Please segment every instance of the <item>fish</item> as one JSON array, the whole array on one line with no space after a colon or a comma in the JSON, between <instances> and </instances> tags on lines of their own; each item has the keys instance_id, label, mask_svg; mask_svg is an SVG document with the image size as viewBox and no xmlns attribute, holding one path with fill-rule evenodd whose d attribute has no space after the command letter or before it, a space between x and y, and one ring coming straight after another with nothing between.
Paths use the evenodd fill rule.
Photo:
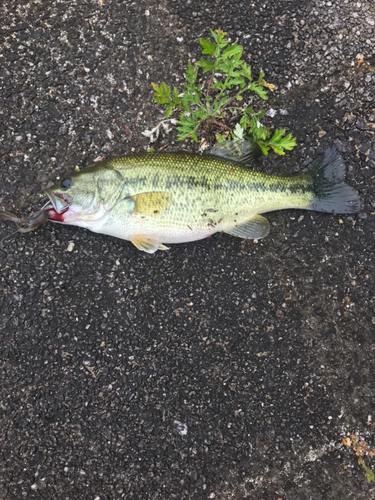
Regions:
<instances>
[{"instance_id":1,"label":"fish","mask_svg":"<svg viewBox=\"0 0 375 500\"><path fill-rule=\"evenodd\" d=\"M240 238L258 240L268 236L271 225L262 213L284 209L301 209L338 214L357 213L361 207L358 193L344 181L346 165L334 145L330 147L305 170L297 174L287 176L271 175L252 170L250 166L256 160L257 148L251 141L239 140L217 145L207 153L179 152L140 152L104 160L82 171L72 173L44 191L49 200L42 210L47 211L49 221L78 226L100 233L130 241L140 250L151 254L159 250L169 250L166 245L196 241L221 232Z\"/></svg>"}]
</instances>

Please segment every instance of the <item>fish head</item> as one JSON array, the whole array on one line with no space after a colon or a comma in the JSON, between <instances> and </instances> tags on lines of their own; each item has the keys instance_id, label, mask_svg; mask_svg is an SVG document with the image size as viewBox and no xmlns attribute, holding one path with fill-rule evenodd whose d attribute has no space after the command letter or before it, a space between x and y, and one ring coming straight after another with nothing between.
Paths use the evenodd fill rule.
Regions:
<instances>
[{"instance_id":1,"label":"fish head","mask_svg":"<svg viewBox=\"0 0 375 500\"><path fill-rule=\"evenodd\" d=\"M49 220L69 224L89 223L101 220L115 205L122 191L123 183L121 174L115 170L101 166L95 166L87 169L81 172L76 172L64 178L45 191L50 201L42 208L47 211Z\"/></svg>"}]
</instances>

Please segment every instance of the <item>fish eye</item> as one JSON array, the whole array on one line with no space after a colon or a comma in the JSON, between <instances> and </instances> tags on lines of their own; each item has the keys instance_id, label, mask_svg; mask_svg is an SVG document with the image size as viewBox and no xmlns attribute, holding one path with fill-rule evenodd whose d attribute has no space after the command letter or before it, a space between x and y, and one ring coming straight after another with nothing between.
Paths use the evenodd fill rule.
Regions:
<instances>
[{"instance_id":1,"label":"fish eye","mask_svg":"<svg viewBox=\"0 0 375 500\"><path fill-rule=\"evenodd\" d=\"M61 188L65 190L69 189L73 184L73 180L70 178L66 178L62 180L61 184Z\"/></svg>"}]
</instances>

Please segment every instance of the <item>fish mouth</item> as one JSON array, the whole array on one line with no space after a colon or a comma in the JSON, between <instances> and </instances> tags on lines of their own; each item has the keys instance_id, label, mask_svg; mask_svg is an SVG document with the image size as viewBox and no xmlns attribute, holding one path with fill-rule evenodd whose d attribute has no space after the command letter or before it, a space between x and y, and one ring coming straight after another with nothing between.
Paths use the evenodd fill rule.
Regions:
<instances>
[{"instance_id":1,"label":"fish mouth","mask_svg":"<svg viewBox=\"0 0 375 500\"><path fill-rule=\"evenodd\" d=\"M51 189L46 189L45 192L48 197L49 197L49 201L44 205L42 209L47 211L53 209L56 213L60 215L64 213L68 210L70 205L68 201L63 194L58 193L54 193Z\"/></svg>"}]
</instances>

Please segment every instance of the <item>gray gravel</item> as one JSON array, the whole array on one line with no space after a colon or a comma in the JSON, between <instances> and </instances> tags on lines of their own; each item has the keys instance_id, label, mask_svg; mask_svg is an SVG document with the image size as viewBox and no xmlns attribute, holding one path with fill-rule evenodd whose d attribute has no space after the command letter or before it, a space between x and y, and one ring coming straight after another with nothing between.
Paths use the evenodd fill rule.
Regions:
<instances>
[{"instance_id":1,"label":"gray gravel","mask_svg":"<svg viewBox=\"0 0 375 500\"><path fill-rule=\"evenodd\" d=\"M258 167L266 172L297 172L334 142L347 162L347 180L359 193L363 204L359 215L344 216L291 211L271 213L272 233L258 244L221 235L199 242L173 246L170 251L146 256L126 242L76 228L45 224L33 233L15 236L1 243L0 420L0 497L8 500L211 499L296 500L375 499L374 483L368 484L354 452L341 444L342 438L354 433L374 448L374 359L375 127L374 88L375 9L372 1L252 1L177 0L122 1L4 0L0 6L0 208L25 213L42 202L39 192L65 173L91 164L95 158L146 149L149 141L141 134L162 119L162 111L152 100L151 81L180 85L188 61L201 57L197 37L208 37L208 28L222 29L243 47L256 75L262 67L276 90L267 104L269 125L285 128L297 137L298 147L284 158L270 156ZM174 151L182 147L170 134L157 143ZM11 227L2 222L0 238L9 234ZM374 470L374 460L365 463Z\"/></svg>"}]
</instances>

